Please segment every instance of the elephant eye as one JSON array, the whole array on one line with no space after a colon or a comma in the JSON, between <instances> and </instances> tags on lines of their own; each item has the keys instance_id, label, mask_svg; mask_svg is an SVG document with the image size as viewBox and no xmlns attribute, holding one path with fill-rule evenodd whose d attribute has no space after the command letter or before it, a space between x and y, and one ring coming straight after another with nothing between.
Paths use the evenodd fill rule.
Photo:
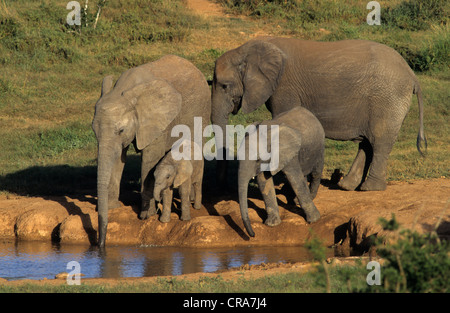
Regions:
<instances>
[{"instance_id":1,"label":"elephant eye","mask_svg":"<svg viewBox=\"0 0 450 313\"><path fill-rule=\"evenodd\" d=\"M222 84L222 88L225 90L227 90L229 87L229 85L227 84Z\"/></svg>"},{"instance_id":2,"label":"elephant eye","mask_svg":"<svg viewBox=\"0 0 450 313\"><path fill-rule=\"evenodd\" d=\"M120 128L119 130L118 128L117 134L120 135L124 132L124 128Z\"/></svg>"}]
</instances>

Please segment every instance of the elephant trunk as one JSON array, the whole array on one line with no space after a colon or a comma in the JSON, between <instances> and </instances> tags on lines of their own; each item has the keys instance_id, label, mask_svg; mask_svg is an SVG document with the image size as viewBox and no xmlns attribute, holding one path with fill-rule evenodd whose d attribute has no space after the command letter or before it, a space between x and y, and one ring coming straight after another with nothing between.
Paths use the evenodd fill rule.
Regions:
<instances>
[{"instance_id":1,"label":"elephant trunk","mask_svg":"<svg viewBox=\"0 0 450 313\"><path fill-rule=\"evenodd\" d=\"M161 202L161 198L162 188L156 185L155 185L154 189L154 193L153 195L154 199L158 202Z\"/></svg>"},{"instance_id":2,"label":"elephant trunk","mask_svg":"<svg viewBox=\"0 0 450 313\"><path fill-rule=\"evenodd\" d=\"M255 234L251 226L248 213L248 204L247 200L248 194L248 184L252 175L248 175L249 169L244 167L241 160L239 165L238 184L239 200L241 216L245 227L249 235L254 238Z\"/></svg>"},{"instance_id":3,"label":"elephant trunk","mask_svg":"<svg viewBox=\"0 0 450 313\"><path fill-rule=\"evenodd\" d=\"M103 248L105 244L107 230L108 218L108 205L109 201L108 197L109 191L109 186L111 178L113 165L115 161L121 154L112 152L110 148L103 146L99 146L98 160L97 175L97 193L98 201L97 199L98 221L98 231L99 235L98 242L99 247Z\"/></svg>"}]
</instances>

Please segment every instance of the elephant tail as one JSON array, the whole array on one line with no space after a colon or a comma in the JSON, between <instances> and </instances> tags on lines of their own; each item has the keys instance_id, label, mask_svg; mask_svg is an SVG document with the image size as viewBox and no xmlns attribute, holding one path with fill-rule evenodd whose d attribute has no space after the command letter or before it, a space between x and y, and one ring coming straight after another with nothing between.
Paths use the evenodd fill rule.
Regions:
<instances>
[{"instance_id":1,"label":"elephant tail","mask_svg":"<svg viewBox=\"0 0 450 313\"><path fill-rule=\"evenodd\" d=\"M424 157L425 155L422 150L423 146L426 151L427 147L427 140L424 131L423 114L424 116L423 107L423 101L421 88L418 82L416 80L416 84L415 84L413 93L416 94L418 100L419 114L419 131L418 133L416 145L418 150L420 154Z\"/></svg>"}]
</instances>

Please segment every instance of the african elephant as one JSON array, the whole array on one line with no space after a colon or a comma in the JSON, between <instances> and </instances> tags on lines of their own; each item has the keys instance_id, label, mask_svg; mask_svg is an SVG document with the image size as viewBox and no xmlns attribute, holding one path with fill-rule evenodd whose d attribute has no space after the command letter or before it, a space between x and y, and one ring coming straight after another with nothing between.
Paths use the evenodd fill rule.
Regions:
<instances>
[{"instance_id":1,"label":"african elephant","mask_svg":"<svg viewBox=\"0 0 450 313\"><path fill-rule=\"evenodd\" d=\"M258 185L264 200L267 213L266 226L276 226L281 222L272 176L281 171L286 175L301 207L305 212L307 222L311 223L316 221L320 218L320 214L313 202L319 188L324 162L324 145L325 135L322 125L314 115L303 107L296 107L288 111L280 114L272 120L260 123L254 132L247 135L241 144L239 153L246 156L239 161L238 178L238 187L240 208L244 225L249 235L253 237L254 233L249 221L247 200L248 184L251 178L256 176ZM261 167L263 162L259 149L256 156L251 157L251 140L258 140L258 146L266 141L270 151L270 161L274 160L274 153L278 153L277 160L278 166L264 169ZM271 141L273 131L278 131L278 140ZM267 136L259 131L263 125L267 126ZM307 175L311 175L311 181L308 189ZM273 125L278 126L278 130L272 128ZM273 146L278 142L278 150Z\"/></svg>"},{"instance_id":2,"label":"african elephant","mask_svg":"<svg viewBox=\"0 0 450 313\"><path fill-rule=\"evenodd\" d=\"M210 91L207 83L203 75L195 66L185 59L172 55L167 55L156 61L127 70L122 74L113 87L113 80L112 76L105 77L102 84L101 95L95 106L95 114L93 120L93 127L98 143L98 157L97 180L99 227L99 246L103 247L105 243L108 219L108 209L120 206L118 202L121 178L129 145L133 142L137 151L141 151L141 209L140 218L145 219L152 215L156 214L155 203L153 196L153 176L150 172L178 138L171 136L171 130L176 125L183 124L193 129L194 117L201 117L203 123L209 123L210 115Z\"/></svg>"},{"instance_id":3,"label":"african elephant","mask_svg":"<svg viewBox=\"0 0 450 313\"><path fill-rule=\"evenodd\" d=\"M318 42L287 38L266 37L250 41L235 49L228 51L216 60L212 88L212 110L211 121L224 129L230 113L236 114L241 109L244 114L251 112L265 103L273 118L296 106L303 106L312 112L321 122L327 138L345 141L349 140L359 143L358 153L347 175L339 182L339 186L346 190L354 190L359 186L361 190L384 190L386 186L386 170L388 157L395 142L402 123L409 109L412 95L417 94L419 110L419 130L417 140L417 148L422 155L421 146L426 144L423 125L423 108L422 93L418 80L403 58L393 49L382 44L361 40L348 40L332 42ZM223 184L226 180L226 161L217 161L217 175L219 182ZM219 156L227 150L222 145L224 138L216 138Z\"/></svg>"},{"instance_id":4,"label":"african elephant","mask_svg":"<svg viewBox=\"0 0 450 313\"><path fill-rule=\"evenodd\" d=\"M200 160L194 157L194 152L196 144L195 142L185 140L181 142L170 151L166 155L155 168L154 177L155 177L154 194L156 201L161 202L161 195L162 193L163 209L160 218L160 222L169 222L170 218L173 193L173 188L178 188L181 200L181 220L185 221L190 220L190 197L193 190L194 200L194 208L198 210L201 208L202 192L202 185L204 165L203 155ZM183 146L183 149L188 146L190 147L190 153L186 154L190 157L184 158L175 157L173 152L179 150L178 146Z\"/></svg>"}]
</instances>

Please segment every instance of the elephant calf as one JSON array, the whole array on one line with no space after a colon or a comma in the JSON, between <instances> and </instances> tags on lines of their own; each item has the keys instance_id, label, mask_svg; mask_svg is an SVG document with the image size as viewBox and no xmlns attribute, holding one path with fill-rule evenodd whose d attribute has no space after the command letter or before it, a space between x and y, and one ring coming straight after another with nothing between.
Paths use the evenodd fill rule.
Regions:
<instances>
[{"instance_id":1,"label":"elephant calf","mask_svg":"<svg viewBox=\"0 0 450 313\"><path fill-rule=\"evenodd\" d=\"M270 226L277 226L281 221L272 177L280 171L284 172L294 191L301 207L305 212L307 222L311 223L316 221L320 218L320 214L313 202L319 187L324 161L324 146L325 134L322 126L318 119L309 111L302 107L296 107L279 115L272 120L261 123L257 126L258 147L264 139L273 138L272 133L265 138L261 134L260 130L261 126L266 125L268 130L275 131L271 126L278 125L278 150L274 147L275 143L270 140L270 160L272 161L278 152L278 168L262 169L261 147L255 157L251 157L252 153L249 149L251 147L252 133L246 136L239 149L240 154L245 148L245 159L240 160L238 174L238 185L240 209L245 228L252 238L255 234L251 227L248 214L247 196L248 192L248 184L251 178L256 176L258 185L263 197L268 216L264 224ZM306 176L311 174L311 181L308 188Z\"/></svg>"},{"instance_id":2,"label":"elephant calf","mask_svg":"<svg viewBox=\"0 0 450 313\"><path fill-rule=\"evenodd\" d=\"M155 178L154 195L155 200L160 202L162 193L163 210L159 220L162 222L169 222L170 218L173 192L173 188L178 188L181 200L181 220L185 221L190 220L190 199L191 191L194 191L194 208L198 210L201 208L202 194L202 188L203 170L204 164L203 157L199 160L194 159L194 150L201 151L195 143L191 141L184 140L177 146L176 146L169 152L165 156L157 166L154 173ZM180 146L183 146L183 149L190 147L190 152L187 153L188 159L175 159L172 151L178 152Z\"/></svg>"}]
</instances>

